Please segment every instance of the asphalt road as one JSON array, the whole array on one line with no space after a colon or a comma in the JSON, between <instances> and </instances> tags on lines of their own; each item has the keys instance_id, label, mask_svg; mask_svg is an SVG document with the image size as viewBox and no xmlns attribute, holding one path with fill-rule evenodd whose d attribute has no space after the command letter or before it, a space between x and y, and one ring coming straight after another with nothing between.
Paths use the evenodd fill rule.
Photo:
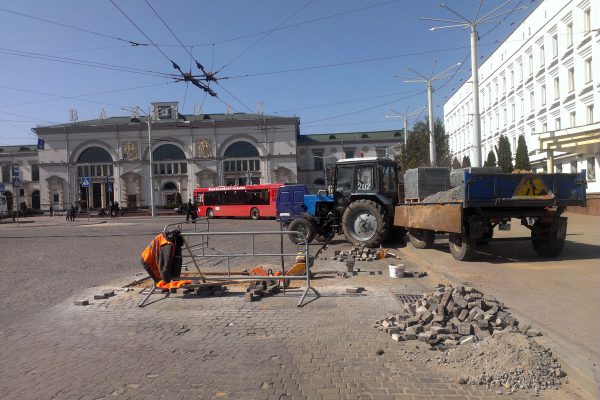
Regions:
<instances>
[{"instance_id":1,"label":"asphalt road","mask_svg":"<svg viewBox=\"0 0 600 400\"><path fill-rule=\"evenodd\" d=\"M88 288L105 284L143 271L139 264L140 253L165 225L182 219L161 217L156 219L127 219L110 220L101 224L80 225L69 224L58 218L41 220L32 223L0 225L0 252L2 259L0 286L0 324L26 319ZM249 220L211 220L211 231L278 230L280 225L272 220L253 221ZM243 239L226 236L211 245L222 250L250 252L251 240L248 236ZM257 250L262 246L267 252L279 252L280 240L275 237L257 236L255 245ZM284 243L286 251L293 252L295 248L286 237ZM243 268L244 264L231 263L231 268ZM191 225L184 225L185 230L193 230ZM254 265L257 260L249 260L247 265ZM85 220L78 220L76 224L83 224Z\"/></svg>"}]
</instances>

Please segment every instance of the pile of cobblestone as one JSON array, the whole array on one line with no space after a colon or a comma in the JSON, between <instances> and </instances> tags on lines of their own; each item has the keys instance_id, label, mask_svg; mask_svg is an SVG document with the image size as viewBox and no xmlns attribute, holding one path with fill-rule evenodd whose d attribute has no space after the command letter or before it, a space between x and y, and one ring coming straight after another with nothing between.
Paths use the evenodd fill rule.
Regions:
<instances>
[{"instance_id":1,"label":"pile of cobblestone","mask_svg":"<svg viewBox=\"0 0 600 400\"><path fill-rule=\"evenodd\" d=\"M341 262L345 262L349 260L364 261L373 261L379 259L379 254L380 249L375 248L371 248L363 246L353 246L350 250L345 250L335 251L333 259Z\"/></svg>"},{"instance_id":2,"label":"pile of cobblestone","mask_svg":"<svg viewBox=\"0 0 600 400\"><path fill-rule=\"evenodd\" d=\"M464 186L457 186L445 191L438 192L428 196L421 201L424 203L438 203L455 202L459 202L464 200Z\"/></svg>"},{"instance_id":3,"label":"pile of cobblestone","mask_svg":"<svg viewBox=\"0 0 600 400\"><path fill-rule=\"evenodd\" d=\"M435 291L423 294L423 298L412 304L405 304L401 313L377 321L375 326L391 334L393 340L400 341L417 339L432 345L442 345L446 347L451 347L483 340L490 337L492 333L505 330L511 331L515 330L530 337L541 335L540 331L525 323L519 323L516 318L506 311L504 305L492 296L488 296L471 287L465 286L454 287L440 284Z\"/></svg>"},{"instance_id":4,"label":"pile of cobblestone","mask_svg":"<svg viewBox=\"0 0 600 400\"><path fill-rule=\"evenodd\" d=\"M461 375L458 380L460 384L483 385L499 394L509 394L517 390L531 390L535 396L542 390L554 388L560 385L566 375L557 359L553 355L551 350L540 345L529 338L516 332L503 332L496 333L484 341L446 350L443 354L437 357L438 365L446 365L461 370Z\"/></svg>"},{"instance_id":5,"label":"pile of cobblestone","mask_svg":"<svg viewBox=\"0 0 600 400\"><path fill-rule=\"evenodd\" d=\"M398 341L418 340L427 343L429 348L442 350L441 355L437 357L437 363L460 369L463 374L459 379L460 384L484 385L500 394L509 394L516 390L531 390L533 395L542 390L558 386L566 375L550 350L539 345L530 338L540 336L541 332L530 325L519 321L506 310L503 303L491 296L485 295L472 287L462 286L455 287L439 284L435 290L424 294L422 298L411 304L405 304L401 312L384 319L376 321L375 327L390 334L393 340ZM418 357L418 352L412 352L409 361ZM434 361L429 357L425 357L423 361Z\"/></svg>"}]
</instances>

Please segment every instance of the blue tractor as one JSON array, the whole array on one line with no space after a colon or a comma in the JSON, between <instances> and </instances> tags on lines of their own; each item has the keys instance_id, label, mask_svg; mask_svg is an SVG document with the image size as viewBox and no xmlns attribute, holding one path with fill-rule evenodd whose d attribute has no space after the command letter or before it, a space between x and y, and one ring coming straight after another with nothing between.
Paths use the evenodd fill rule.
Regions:
<instances>
[{"instance_id":1,"label":"blue tractor","mask_svg":"<svg viewBox=\"0 0 600 400\"><path fill-rule=\"evenodd\" d=\"M301 232L309 243L314 239L323 242L335 234L343 233L347 240L354 245L377 246L387 237L393 225L394 208L398 200L397 164L388 158L366 157L340 160L335 164L335 175L333 185L328 188L300 184L283 186L279 191L277 201L277 218L290 230ZM299 243L303 238L294 236L290 239L295 243Z\"/></svg>"}]
</instances>

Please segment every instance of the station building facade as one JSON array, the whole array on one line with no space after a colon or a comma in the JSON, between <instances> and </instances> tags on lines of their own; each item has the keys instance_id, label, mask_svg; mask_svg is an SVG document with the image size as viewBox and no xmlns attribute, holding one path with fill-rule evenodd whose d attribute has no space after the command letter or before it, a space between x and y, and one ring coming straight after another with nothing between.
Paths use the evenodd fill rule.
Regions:
<instances>
[{"instance_id":1,"label":"station building facade","mask_svg":"<svg viewBox=\"0 0 600 400\"><path fill-rule=\"evenodd\" d=\"M324 164L335 159L382 154L393 156L395 146L403 141L403 134L397 131L299 135L299 118L237 113L225 114L180 115L177 102L152 103L150 119L142 116L116 117L33 128L34 132L44 141L44 149L38 152L40 198L42 209L47 210L51 204L55 211L76 203L82 207L96 209L116 200L122 207L139 208L150 206L150 191L152 186L155 205L161 207L191 199L194 187L274 183L324 183ZM152 173L150 173L150 158L152 158Z\"/></svg>"},{"instance_id":2,"label":"station building facade","mask_svg":"<svg viewBox=\"0 0 600 400\"><path fill-rule=\"evenodd\" d=\"M479 68L482 159L497 146L500 135L508 136L514 158L519 136L524 134L533 168L538 171L563 172L587 171L588 195L593 206L599 209L600 185L599 175L600 147L600 50L600 8L596 2L588 0L544 0L489 57ZM464 156L471 156L474 145L472 135L472 81L467 81L444 103L444 120L452 154L460 160Z\"/></svg>"}]
</instances>

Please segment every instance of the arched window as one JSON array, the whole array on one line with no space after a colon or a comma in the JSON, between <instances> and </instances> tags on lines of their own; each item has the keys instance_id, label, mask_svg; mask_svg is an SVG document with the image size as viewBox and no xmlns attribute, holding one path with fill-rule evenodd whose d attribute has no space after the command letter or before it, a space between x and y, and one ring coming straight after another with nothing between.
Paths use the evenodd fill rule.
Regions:
<instances>
[{"instance_id":1,"label":"arched window","mask_svg":"<svg viewBox=\"0 0 600 400\"><path fill-rule=\"evenodd\" d=\"M156 148L153 152L153 161L176 160L185 160L186 158L184 153L178 146L171 144L166 144Z\"/></svg>"},{"instance_id":2,"label":"arched window","mask_svg":"<svg viewBox=\"0 0 600 400\"><path fill-rule=\"evenodd\" d=\"M171 144L164 144L157 148L153 152L153 171L154 175L174 175L187 174L187 166L186 157L183 151L178 146Z\"/></svg>"},{"instance_id":3,"label":"arched window","mask_svg":"<svg viewBox=\"0 0 600 400\"><path fill-rule=\"evenodd\" d=\"M102 148L97 146L93 146L84 150L79 156L77 160L78 165L77 169L79 177L104 177L113 176L113 160L109 152Z\"/></svg>"},{"instance_id":4,"label":"arched window","mask_svg":"<svg viewBox=\"0 0 600 400\"><path fill-rule=\"evenodd\" d=\"M171 182L168 182L164 184L163 189L164 190L166 191L177 190L177 187L175 183Z\"/></svg>"},{"instance_id":5,"label":"arched window","mask_svg":"<svg viewBox=\"0 0 600 400\"><path fill-rule=\"evenodd\" d=\"M111 163L113 162L112 158L108 152L104 149L100 147L94 146L95 147L90 147L83 151L78 158L77 163L81 164L88 163L88 164L95 163Z\"/></svg>"},{"instance_id":6,"label":"arched window","mask_svg":"<svg viewBox=\"0 0 600 400\"><path fill-rule=\"evenodd\" d=\"M223 167L225 173L254 172L260 171L260 156L258 151L255 146L251 143L243 141L238 141L229 145L224 154L224 159L225 161Z\"/></svg>"},{"instance_id":7,"label":"arched window","mask_svg":"<svg viewBox=\"0 0 600 400\"><path fill-rule=\"evenodd\" d=\"M248 142L242 141L238 141L230 145L226 150L224 154L224 158L252 158L259 157L258 151L254 145Z\"/></svg>"}]
</instances>

